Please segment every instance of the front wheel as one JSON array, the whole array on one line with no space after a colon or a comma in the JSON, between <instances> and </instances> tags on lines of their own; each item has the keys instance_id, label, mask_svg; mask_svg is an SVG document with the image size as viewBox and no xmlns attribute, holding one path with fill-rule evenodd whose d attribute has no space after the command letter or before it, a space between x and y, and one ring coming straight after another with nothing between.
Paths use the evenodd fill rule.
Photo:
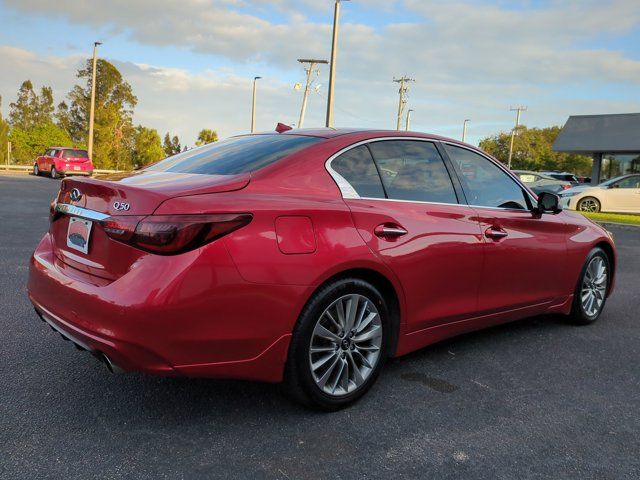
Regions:
<instances>
[{"instance_id":1,"label":"front wheel","mask_svg":"<svg viewBox=\"0 0 640 480\"><path fill-rule=\"evenodd\" d=\"M309 407L329 411L337 410L351 404L365 394L376 380L388 352L389 318L386 302L376 288L367 282L357 279L342 279L323 287L314 294L300 316L292 337L285 373L284 383L285 393L293 399Z\"/></svg>"},{"instance_id":2,"label":"front wheel","mask_svg":"<svg viewBox=\"0 0 640 480\"><path fill-rule=\"evenodd\" d=\"M39 168L37 163L35 163L33 169L33 175L35 176L39 176L40 174Z\"/></svg>"},{"instance_id":3,"label":"front wheel","mask_svg":"<svg viewBox=\"0 0 640 480\"><path fill-rule=\"evenodd\" d=\"M611 267L609 259L605 252L600 248L593 248L589 254L582 269L574 295L574 300L570 317L573 322L577 324L584 325L592 323L598 319L604 308L611 279Z\"/></svg>"},{"instance_id":4,"label":"front wheel","mask_svg":"<svg viewBox=\"0 0 640 480\"><path fill-rule=\"evenodd\" d=\"M52 179L56 179L60 178L60 176L55 167L53 165L51 168L50 175Z\"/></svg>"},{"instance_id":5,"label":"front wheel","mask_svg":"<svg viewBox=\"0 0 640 480\"><path fill-rule=\"evenodd\" d=\"M577 206L577 210L587 212L596 213L600 211L601 207L600 201L593 197L585 197L578 202Z\"/></svg>"}]
</instances>

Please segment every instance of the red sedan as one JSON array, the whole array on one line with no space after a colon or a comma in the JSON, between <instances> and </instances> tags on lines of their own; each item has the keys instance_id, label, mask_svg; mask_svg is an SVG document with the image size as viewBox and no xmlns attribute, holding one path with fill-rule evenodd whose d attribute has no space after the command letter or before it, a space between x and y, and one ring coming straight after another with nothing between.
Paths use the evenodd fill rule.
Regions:
<instances>
[{"instance_id":1,"label":"red sedan","mask_svg":"<svg viewBox=\"0 0 640 480\"><path fill-rule=\"evenodd\" d=\"M32 255L28 293L39 315L64 337L101 358L111 370L137 370L155 374L241 378L283 383L288 394L310 406L334 410L355 401L372 386L387 357L397 357L454 335L538 314L559 313L582 325L597 320L612 289L616 260L611 234L578 214L560 211L556 195L545 193L536 198L514 175L485 153L454 140L417 133L320 129L240 136L184 152L136 172L107 180L65 179L52 207L50 228Z\"/></svg>"},{"instance_id":2,"label":"red sedan","mask_svg":"<svg viewBox=\"0 0 640 480\"><path fill-rule=\"evenodd\" d=\"M51 147L35 160L33 168L33 174L37 176L44 173L55 179L65 176L75 175L90 176L93 174L94 166L86 150L76 148L60 147Z\"/></svg>"}]
</instances>

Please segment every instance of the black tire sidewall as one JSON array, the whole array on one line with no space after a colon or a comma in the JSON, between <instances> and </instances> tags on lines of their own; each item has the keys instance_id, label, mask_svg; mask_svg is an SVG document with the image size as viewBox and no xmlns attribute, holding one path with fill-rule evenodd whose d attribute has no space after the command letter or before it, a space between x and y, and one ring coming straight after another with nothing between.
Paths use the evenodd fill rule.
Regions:
<instances>
[{"instance_id":1,"label":"black tire sidewall","mask_svg":"<svg viewBox=\"0 0 640 480\"><path fill-rule=\"evenodd\" d=\"M596 247L589 252L582 268L574 294L574 302L572 314L575 320L583 324L588 324L593 323L600 317L605 306L611 282L611 267L609 258L601 248ZM582 286L587 269L592 259L597 256L601 257L605 263L607 271L607 275L605 292L605 296L598 312L594 316L589 316L584 310L581 299L581 294Z\"/></svg>"},{"instance_id":2,"label":"black tire sidewall","mask_svg":"<svg viewBox=\"0 0 640 480\"><path fill-rule=\"evenodd\" d=\"M37 164L34 164L33 171L34 176L39 176L39 168Z\"/></svg>"},{"instance_id":3,"label":"black tire sidewall","mask_svg":"<svg viewBox=\"0 0 640 480\"><path fill-rule=\"evenodd\" d=\"M391 329L387 304L380 292L372 285L362 280L356 279L343 279L322 288L311 298L301 314L293 335L288 362L288 371L290 378L284 380L296 382L307 398L306 405L330 411L340 409L354 402L366 393L376 380L382 368L389 351L389 346L391 335ZM365 296L375 304L381 319L383 331L382 347L377 364L363 385L354 392L338 397L331 396L322 391L316 384L313 378L308 359L311 337L317 321L326 308L337 299L347 294L357 294Z\"/></svg>"},{"instance_id":4,"label":"black tire sidewall","mask_svg":"<svg viewBox=\"0 0 640 480\"><path fill-rule=\"evenodd\" d=\"M54 168L56 167L52 167L50 173L51 178L53 179L57 179L58 178L58 174L56 169Z\"/></svg>"}]
</instances>

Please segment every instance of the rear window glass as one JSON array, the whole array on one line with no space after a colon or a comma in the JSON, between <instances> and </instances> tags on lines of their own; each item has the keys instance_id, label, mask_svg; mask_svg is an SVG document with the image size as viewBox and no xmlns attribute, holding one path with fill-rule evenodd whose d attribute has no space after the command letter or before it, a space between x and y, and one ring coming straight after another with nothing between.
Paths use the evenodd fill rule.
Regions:
<instances>
[{"instance_id":1,"label":"rear window glass","mask_svg":"<svg viewBox=\"0 0 640 480\"><path fill-rule=\"evenodd\" d=\"M221 175L247 173L258 170L302 149L323 140L323 138L275 134L273 135L257 135L236 137L206 145L168 158L146 168L146 170L184 173Z\"/></svg>"},{"instance_id":2,"label":"rear window glass","mask_svg":"<svg viewBox=\"0 0 640 480\"><path fill-rule=\"evenodd\" d=\"M86 150L65 149L62 156L64 158L88 158L88 154Z\"/></svg>"}]
</instances>

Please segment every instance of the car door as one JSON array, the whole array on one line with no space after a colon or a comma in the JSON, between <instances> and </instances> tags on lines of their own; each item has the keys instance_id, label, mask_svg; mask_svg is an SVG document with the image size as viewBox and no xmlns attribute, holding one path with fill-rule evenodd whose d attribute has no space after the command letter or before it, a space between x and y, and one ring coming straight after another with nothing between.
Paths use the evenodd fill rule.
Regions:
<instances>
[{"instance_id":1,"label":"car door","mask_svg":"<svg viewBox=\"0 0 640 480\"><path fill-rule=\"evenodd\" d=\"M374 253L393 271L403 288L407 310L407 330L414 331L472 316L477 308L477 293L482 267L482 238L474 210L459 202L459 197L449 172L434 143L420 140L396 139L381 139L351 148L330 161L330 169L342 191L344 199L351 210L354 222L361 236Z\"/></svg>"},{"instance_id":2,"label":"car door","mask_svg":"<svg viewBox=\"0 0 640 480\"><path fill-rule=\"evenodd\" d=\"M506 170L488 158L476 152L458 145L445 144L445 150L458 174L468 202L476 212L484 240L484 263L478 305L480 314L489 314L527 307L539 307L540 312L561 297L573 292L562 291L566 284L567 245L567 227L560 216L547 214L540 215L532 211L532 199L523 188Z\"/></svg>"},{"instance_id":3,"label":"car door","mask_svg":"<svg viewBox=\"0 0 640 480\"><path fill-rule=\"evenodd\" d=\"M631 212L640 213L640 175L634 175L622 179L609 186L602 194L602 210L609 211Z\"/></svg>"},{"instance_id":4,"label":"car door","mask_svg":"<svg viewBox=\"0 0 640 480\"><path fill-rule=\"evenodd\" d=\"M40 171L48 171L49 169L48 158L50 153L50 149L48 149L42 155L37 158L38 167Z\"/></svg>"}]
</instances>

